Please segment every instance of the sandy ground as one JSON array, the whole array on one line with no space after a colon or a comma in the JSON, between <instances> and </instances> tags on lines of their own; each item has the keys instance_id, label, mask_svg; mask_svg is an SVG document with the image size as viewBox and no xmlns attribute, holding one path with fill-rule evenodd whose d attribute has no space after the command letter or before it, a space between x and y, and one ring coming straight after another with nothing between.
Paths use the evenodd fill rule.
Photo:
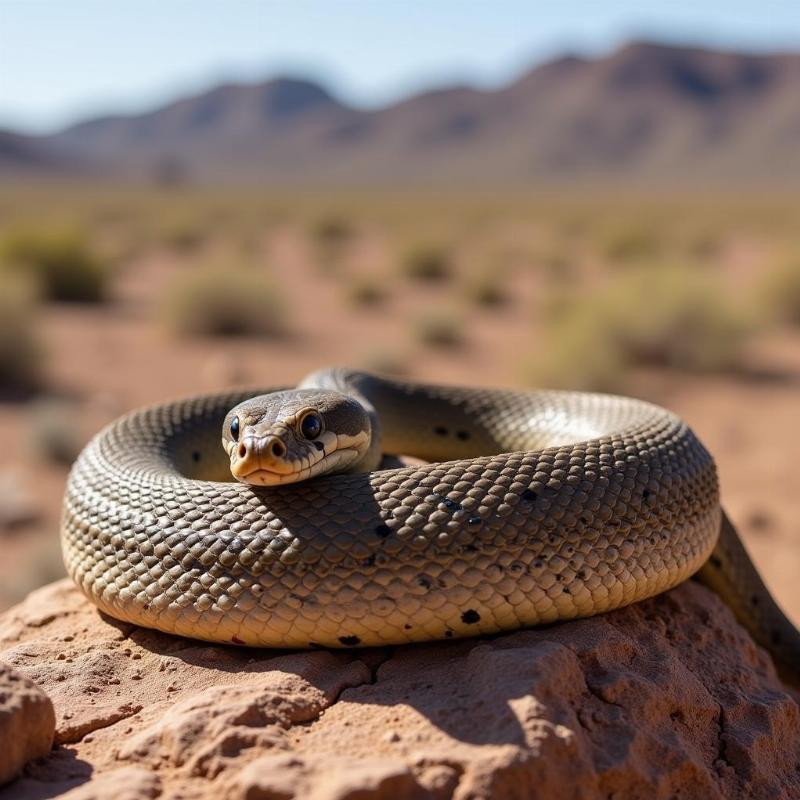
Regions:
<instances>
[{"instance_id":1,"label":"sandy ground","mask_svg":"<svg viewBox=\"0 0 800 800\"><path fill-rule=\"evenodd\" d=\"M383 308L350 310L343 300L343 287L336 277L321 275L300 235L289 228L270 242L271 259L279 264L292 333L286 340L182 340L174 338L152 316L169 277L192 267L164 252L152 252L129 265L116 282L113 302L100 308L51 306L42 313L42 327L49 351L48 372L51 389L70 404L73 423L83 440L116 415L139 405L234 384L287 385L321 365L340 363L361 366L396 364L412 377L439 381L502 386L524 386L522 365L536 358L539 342L531 322L530 301L537 291L536 276L519 276L512 304L501 310L468 311L464 346L440 351L423 348L408 332L422 310L449 308L454 300L446 286L397 292ZM719 461L724 503L780 603L800 623L800 470L800 334L785 333L758 342L754 360L769 367L764 376L746 379L694 377L657 373L636 375L635 393L671 408L685 417ZM0 476L30 499L40 519L0 538L0 608L16 600L28 589L58 575L57 539L58 517L66 469L43 460L31 445L37 407L25 404L0 403ZM383 256L367 238L352 255L353 269L364 271Z\"/></svg>"}]
</instances>

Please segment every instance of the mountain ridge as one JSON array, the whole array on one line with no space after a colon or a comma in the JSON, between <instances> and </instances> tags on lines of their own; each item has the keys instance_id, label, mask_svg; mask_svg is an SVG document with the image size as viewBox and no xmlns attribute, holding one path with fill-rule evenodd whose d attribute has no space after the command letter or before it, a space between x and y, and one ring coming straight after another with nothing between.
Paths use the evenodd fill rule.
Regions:
<instances>
[{"instance_id":1,"label":"mountain ridge","mask_svg":"<svg viewBox=\"0 0 800 800\"><path fill-rule=\"evenodd\" d=\"M537 184L606 179L636 182L652 180L797 182L800 169L800 53L757 54L638 41L597 58L567 55L540 64L499 89L487 90L466 86L438 87L376 109L354 108L314 81L285 77L252 84L229 83L168 103L143 114L111 115L84 121L46 137L14 137L11 157L0 142L0 173L7 172L15 150L35 154L41 163L88 166L115 179L176 179L201 182L276 184L349 184L434 185Z\"/></svg>"}]
</instances>

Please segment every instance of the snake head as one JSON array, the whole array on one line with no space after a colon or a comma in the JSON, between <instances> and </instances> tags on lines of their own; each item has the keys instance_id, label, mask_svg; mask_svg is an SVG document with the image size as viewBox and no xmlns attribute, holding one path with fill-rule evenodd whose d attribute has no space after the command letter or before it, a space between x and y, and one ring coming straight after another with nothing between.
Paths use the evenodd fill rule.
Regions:
<instances>
[{"instance_id":1,"label":"snake head","mask_svg":"<svg viewBox=\"0 0 800 800\"><path fill-rule=\"evenodd\" d=\"M241 482L259 486L283 485L326 474L356 471L370 449L372 427L369 415L358 401L347 395L332 390L300 389L277 392L252 398L239 404L228 413L223 424L222 444L229 456L231 472Z\"/></svg>"}]
</instances>

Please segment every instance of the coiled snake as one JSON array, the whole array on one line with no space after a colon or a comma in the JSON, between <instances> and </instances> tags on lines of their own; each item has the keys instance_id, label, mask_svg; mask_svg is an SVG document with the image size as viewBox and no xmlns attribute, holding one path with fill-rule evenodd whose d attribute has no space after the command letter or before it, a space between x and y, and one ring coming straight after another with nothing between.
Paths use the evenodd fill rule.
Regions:
<instances>
[{"instance_id":1,"label":"coiled snake","mask_svg":"<svg viewBox=\"0 0 800 800\"><path fill-rule=\"evenodd\" d=\"M202 396L136 411L112 423L89 443L71 470L64 502L62 541L67 571L92 602L114 617L175 634L224 643L293 648L383 645L486 634L602 613L668 590L699 570L789 672L800 664L800 636L772 601L730 526L723 522L714 461L684 422L656 405L621 397L571 392L486 390L405 383L340 368L312 374L302 385L323 391L281 394L281 402L249 401L238 415L230 409L264 390ZM312 475L315 461L326 458L351 471L289 485L257 486L231 481L230 469L255 446L272 468L249 473L274 476L301 469ZM375 470L380 452L412 455L431 463ZM329 391L345 393L349 401L325 405ZM317 439L316 447L290 452Z\"/></svg>"}]
</instances>

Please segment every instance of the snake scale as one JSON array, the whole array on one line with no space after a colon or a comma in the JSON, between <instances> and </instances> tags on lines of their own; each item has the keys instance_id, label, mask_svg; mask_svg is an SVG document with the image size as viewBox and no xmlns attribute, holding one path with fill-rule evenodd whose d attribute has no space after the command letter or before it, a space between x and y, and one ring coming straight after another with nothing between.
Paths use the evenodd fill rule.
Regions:
<instances>
[{"instance_id":1,"label":"snake scale","mask_svg":"<svg viewBox=\"0 0 800 800\"><path fill-rule=\"evenodd\" d=\"M265 389L200 396L136 411L110 424L87 445L70 472L64 503L61 540L69 574L93 603L115 618L185 636L217 642L284 648L373 646L488 634L602 613L663 592L699 571L790 673L800 664L800 635L774 604L721 510L714 460L683 421L663 408L631 398L578 392L489 390L408 383L344 369L326 369L312 375L301 385L341 391L358 400L369 413L382 452L412 455L429 463L320 477L287 486L257 487L232 481L227 457L220 445L221 426L231 408Z\"/></svg>"}]
</instances>

